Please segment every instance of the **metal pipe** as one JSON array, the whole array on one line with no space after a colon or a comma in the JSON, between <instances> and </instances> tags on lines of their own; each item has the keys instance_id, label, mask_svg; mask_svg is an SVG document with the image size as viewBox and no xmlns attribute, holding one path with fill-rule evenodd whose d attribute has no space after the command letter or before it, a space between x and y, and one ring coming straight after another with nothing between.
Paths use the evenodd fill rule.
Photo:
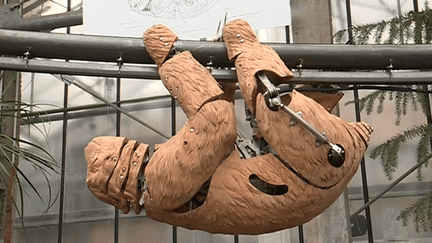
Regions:
<instances>
[{"instance_id":1,"label":"metal pipe","mask_svg":"<svg viewBox=\"0 0 432 243\"><path fill-rule=\"evenodd\" d=\"M414 12L419 12L418 4L418 0L413 0L413 4Z\"/></svg>"},{"instance_id":2,"label":"metal pipe","mask_svg":"<svg viewBox=\"0 0 432 243\"><path fill-rule=\"evenodd\" d=\"M110 63L96 63L68 62L47 60L35 59L28 59L4 57L0 57L0 69L5 70L12 70L25 72L50 73L85 76L119 77L124 78L149 79L156 80L160 79L156 66L129 64L125 64L120 66ZM315 84L385 84L394 85L417 84L432 84L432 71L402 71L400 72L394 71L390 73L378 71L372 72L353 72L331 71L302 70L301 74L294 71L295 77L289 81L292 83ZM228 69L212 69L211 72L218 82L231 82L236 79L236 74L234 70Z\"/></svg>"},{"instance_id":3,"label":"metal pipe","mask_svg":"<svg viewBox=\"0 0 432 243\"><path fill-rule=\"evenodd\" d=\"M83 11L81 8L80 10L58 14L51 15L39 17L29 18L25 18L18 21L9 22L3 26L0 26L2 29L19 30L35 31L52 30L58 28L74 26L81 25L83 24Z\"/></svg>"},{"instance_id":4,"label":"metal pipe","mask_svg":"<svg viewBox=\"0 0 432 243\"><path fill-rule=\"evenodd\" d=\"M100 116L104 116L114 114L116 114L116 109L109 107L105 104L103 108L99 107L91 108L92 106L84 107L85 110L80 110L73 112L68 112L68 120L83 118ZM125 106L122 108L128 112L147 110L154 109L170 108L170 96L163 99L160 99L156 102L148 102L142 103L135 105ZM46 122L50 122L62 120L63 116L62 114L54 113L49 114L42 114L29 119L23 122L22 125L34 124Z\"/></svg>"},{"instance_id":5,"label":"metal pipe","mask_svg":"<svg viewBox=\"0 0 432 243\"><path fill-rule=\"evenodd\" d=\"M347 44L354 44L353 35L352 22L351 7L350 0L346 0L346 12L347 16L348 34L348 40Z\"/></svg>"},{"instance_id":6,"label":"metal pipe","mask_svg":"<svg viewBox=\"0 0 432 243\"><path fill-rule=\"evenodd\" d=\"M67 145L67 141L68 111L67 112L68 103L69 89L68 85L64 84L63 105L63 109L65 109L63 113L62 126L62 145L61 162L61 166L60 197L59 213L58 230L58 243L63 243L64 223L65 202L66 178L66 161Z\"/></svg>"},{"instance_id":7,"label":"metal pipe","mask_svg":"<svg viewBox=\"0 0 432 243\"><path fill-rule=\"evenodd\" d=\"M369 196L367 179L366 170L366 166L364 156L360 164L362 182L363 198L364 203L367 205L369 201ZM366 223L367 227L368 241L369 243L373 243L373 233L371 215L369 206L368 205L365 209ZM359 97L357 86L358 85L354 85L354 96L355 106L356 120L357 122L361 122L360 110Z\"/></svg>"},{"instance_id":8,"label":"metal pipe","mask_svg":"<svg viewBox=\"0 0 432 243\"><path fill-rule=\"evenodd\" d=\"M360 46L350 45L310 44L267 44L276 51L288 67L294 68L303 60L302 69L320 69L343 70L361 69L386 70L391 61L394 69L432 69L430 58L432 54L432 45L364 45ZM141 38L112 37L102 36L73 35L34 32L10 30L0 30L0 55L21 56L28 50L33 57L94 61L115 62L120 57L127 63L153 64L154 62L146 51ZM227 58L225 43L219 42L187 41L179 41L174 44L179 51L189 50L199 62L205 65L211 61L215 67L227 67L232 65Z\"/></svg>"},{"instance_id":9,"label":"metal pipe","mask_svg":"<svg viewBox=\"0 0 432 243\"><path fill-rule=\"evenodd\" d=\"M27 72L45 73L66 74L71 75L94 76L112 77L133 78L159 79L159 75L156 66L130 65L125 64L120 67L116 64L108 63L94 63L72 62L54 61L50 60L32 59L13 58L7 57L0 57L0 69L5 70L13 70Z\"/></svg>"},{"instance_id":10,"label":"metal pipe","mask_svg":"<svg viewBox=\"0 0 432 243\"><path fill-rule=\"evenodd\" d=\"M420 167L425 163L429 161L432 157L432 155L429 155L428 158L427 158L419 163L417 163L406 172L397 179L392 183L382 192L369 201L352 214L351 217L354 217L370 206L373 203L380 198L386 193L398 184L409 175Z\"/></svg>"}]
</instances>

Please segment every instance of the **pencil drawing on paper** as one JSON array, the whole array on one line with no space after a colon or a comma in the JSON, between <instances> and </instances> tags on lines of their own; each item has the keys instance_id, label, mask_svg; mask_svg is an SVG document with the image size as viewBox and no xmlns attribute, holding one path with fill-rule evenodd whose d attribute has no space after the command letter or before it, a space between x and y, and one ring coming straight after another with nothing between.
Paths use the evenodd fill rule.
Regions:
<instances>
[{"instance_id":1,"label":"pencil drawing on paper","mask_svg":"<svg viewBox=\"0 0 432 243\"><path fill-rule=\"evenodd\" d=\"M129 4L129 8L133 11L145 16L152 16L156 18L181 19L185 19L197 16L202 14L211 9L215 4L219 0L128 0Z\"/></svg>"}]
</instances>

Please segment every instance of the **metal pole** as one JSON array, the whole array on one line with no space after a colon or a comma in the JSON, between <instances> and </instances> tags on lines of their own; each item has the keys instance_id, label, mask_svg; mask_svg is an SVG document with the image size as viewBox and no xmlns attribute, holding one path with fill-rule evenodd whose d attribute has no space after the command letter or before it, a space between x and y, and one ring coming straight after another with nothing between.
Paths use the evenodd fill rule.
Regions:
<instances>
[{"instance_id":1,"label":"metal pole","mask_svg":"<svg viewBox=\"0 0 432 243\"><path fill-rule=\"evenodd\" d=\"M425 163L429 161L432 157L432 155L431 154L428 158L421 162L415 165L410 169L402 175L392 183L382 192L369 201L352 214L351 217L355 217L356 216L371 205L373 203L380 198L386 193L399 183L409 175L416 170Z\"/></svg>"},{"instance_id":2,"label":"metal pole","mask_svg":"<svg viewBox=\"0 0 432 243\"><path fill-rule=\"evenodd\" d=\"M123 64L120 71L117 64L88 63L74 62L67 62L47 60L33 59L28 60L20 58L0 57L0 69L27 72L64 74L70 75L108 77L115 77L160 80L156 66ZM317 84L375 84L403 85L410 84L432 84L432 71L407 71L401 72L393 71L390 76L388 72L354 72L332 71L306 70L302 70L301 75L297 75L289 82L293 84L299 84L301 83L308 84L312 83ZM236 79L236 75L235 70L219 69L213 69L211 73L216 80L220 82L231 82ZM420 70L420 66L416 69Z\"/></svg>"},{"instance_id":3,"label":"metal pole","mask_svg":"<svg viewBox=\"0 0 432 243\"><path fill-rule=\"evenodd\" d=\"M366 171L366 167L364 158L363 157L360 165L361 169L362 186L364 203L367 204L369 201L369 195L368 188ZM368 241L369 243L373 243L374 242L373 235L371 219L370 207L368 205L365 209L366 221L367 225ZM359 122L361 121L359 100L358 89L356 89L357 85L354 85L354 99L355 103L356 121Z\"/></svg>"},{"instance_id":4,"label":"metal pole","mask_svg":"<svg viewBox=\"0 0 432 243\"><path fill-rule=\"evenodd\" d=\"M69 89L68 85L64 82L64 91L63 110L64 108L63 117L62 140L62 153L61 176L60 195L59 216L58 239L58 243L62 243L63 241L64 218L65 204L64 199L65 201L66 179L66 163L67 141L67 136L68 114L67 108L68 106L68 99ZM68 6L67 11L70 11L71 0L68 0ZM65 29L67 34L70 34L70 28Z\"/></svg>"},{"instance_id":5,"label":"metal pole","mask_svg":"<svg viewBox=\"0 0 432 243\"><path fill-rule=\"evenodd\" d=\"M68 121L67 117L68 111L67 112L68 100L68 85L64 83L64 94L63 107L65 110L63 113L63 117L62 140L62 150L61 169L60 196L59 215L58 238L58 243L62 243L63 241L64 218L65 204L64 199L65 201L65 178L66 169L67 136L67 125Z\"/></svg>"},{"instance_id":6,"label":"metal pole","mask_svg":"<svg viewBox=\"0 0 432 243\"><path fill-rule=\"evenodd\" d=\"M413 7L415 12L419 12L418 4L418 0L413 0Z\"/></svg>"},{"instance_id":7,"label":"metal pole","mask_svg":"<svg viewBox=\"0 0 432 243\"><path fill-rule=\"evenodd\" d=\"M83 25L83 9L64 13L44 16L31 18L25 18L20 21L11 23L7 23L2 26L0 24L1 29L19 30L34 31L41 31L52 30L58 28L74 26Z\"/></svg>"},{"instance_id":8,"label":"metal pole","mask_svg":"<svg viewBox=\"0 0 432 243\"><path fill-rule=\"evenodd\" d=\"M391 58L394 69L431 69L430 56L432 56L432 45L359 45L307 44L280 44L269 44L279 55L288 67L295 68L300 62L300 57L303 61L302 69L350 70L354 69L387 70ZM154 62L146 51L141 38L111 37L101 36L71 35L9 30L0 30L0 55L13 56L22 56L28 51L32 57L78 60L110 62L116 62L121 52L124 63L154 64ZM225 43L220 42L184 41L179 40L176 44L176 48L180 51L189 50L200 63L206 65L212 56L212 62L215 67L228 67L232 66L227 57Z\"/></svg>"},{"instance_id":9,"label":"metal pole","mask_svg":"<svg viewBox=\"0 0 432 243\"><path fill-rule=\"evenodd\" d=\"M114 238L114 242L117 243L119 242L119 209L115 208L115 215ZM116 87L116 101L117 107L119 107L120 109L121 103L120 105L121 95L121 79L119 78L117 78ZM119 137L121 133L120 131L121 129L121 112L118 110L116 110L116 136Z\"/></svg>"},{"instance_id":10,"label":"metal pole","mask_svg":"<svg viewBox=\"0 0 432 243\"><path fill-rule=\"evenodd\" d=\"M347 44L354 44L353 35L352 22L351 7L350 0L346 0L346 12L347 16L348 34L348 40Z\"/></svg>"},{"instance_id":11,"label":"metal pole","mask_svg":"<svg viewBox=\"0 0 432 243\"><path fill-rule=\"evenodd\" d=\"M304 243L304 236L303 225L299 225L298 227L299 239L299 243Z\"/></svg>"},{"instance_id":12,"label":"metal pole","mask_svg":"<svg viewBox=\"0 0 432 243\"><path fill-rule=\"evenodd\" d=\"M171 125L172 135L173 137L176 133L176 101L172 96L171 99ZM172 226L172 231L173 243L177 243L177 228L176 226Z\"/></svg>"}]
</instances>

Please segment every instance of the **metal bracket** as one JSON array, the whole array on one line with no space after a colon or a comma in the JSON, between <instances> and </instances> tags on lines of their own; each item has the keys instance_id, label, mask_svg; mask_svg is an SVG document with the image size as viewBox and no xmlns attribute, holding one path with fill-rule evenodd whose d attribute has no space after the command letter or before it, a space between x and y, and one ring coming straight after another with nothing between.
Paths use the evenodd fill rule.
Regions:
<instances>
[{"instance_id":1,"label":"metal bracket","mask_svg":"<svg viewBox=\"0 0 432 243\"><path fill-rule=\"evenodd\" d=\"M392 78L392 71L394 68L393 63L393 59L389 59L389 66L388 64L387 69L390 79L391 80Z\"/></svg>"},{"instance_id":2,"label":"metal bracket","mask_svg":"<svg viewBox=\"0 0 432 243\"><path fill-rule=\"evenodd\" d=\"M237 137L235 142L238 149L244 159L255 157L258 155L259 148L255 145L250 142L242 133L238 131L237 133Z\"/></svg>"},{"instance_id":3,"label":"metal bracket","mask_svg":"<svg viewBox=\"0 0 432 243\"><path fill-rule=\"evenodd\" d=\"M256 76L262 83L265 89L264 94L267 104L270 109L274 110L275 107L282 110L286 113L291 117L291 126L294 121L301 124L305 128L313 135L315 136L317 140L316 145L319 146L325 144L329 146L328 157L329 161L333 166L338 167L342 166L345 156L345 152L343 148L339 145L334 144L330 142L324 133L320 133L317 129L312 126L305 120L303 118L299 112L295 112L287 106L283 104L279 94L279 89L275 87L264 73L258 73Z\"/></svg>"},{"instance_id":4,"label":"metal bracket","mask_svg":"<svg viewBox=\"0 0 432 243\"><path fill-rule=\"evenodd\" d=\"M299 76L300 78L302 74L303 63L303 59L301 58L298 60L300 61L299 65L297 65Z\"/></svg>"},{"instance_id":5,"label":"metal bracket","mask_svg":"<svg viewBox=\"0 0 432 243\"><path fill-rule=\"evenodd\" d=\"M31 59L32 56L29 50L31 48L28 48L28 49L23 55L26 62L26 69L28 68L28 64L30 59Z\"/></svg>"},{"instance_id":6,"label":"metal bracket","mask_svg":"<svg viewBox=\"0 0 432 243\"><path fill-rule=\"evenodd\" d=\"M121 72L121 68L124 62L123 57L122 59L122 54L120 51L119 56L120 57L116 59L116 61L118 65L118 73L120 76Z\"/></svg>"}]
</instances>

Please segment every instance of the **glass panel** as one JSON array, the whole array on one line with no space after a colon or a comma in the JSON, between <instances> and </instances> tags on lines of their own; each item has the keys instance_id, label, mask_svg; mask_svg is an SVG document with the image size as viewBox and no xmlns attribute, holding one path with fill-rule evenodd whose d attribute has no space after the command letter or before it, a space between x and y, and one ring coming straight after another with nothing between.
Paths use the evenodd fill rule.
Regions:
<instances>
[{"instance_id":1,"label":"glass panel","mask_svg":"<svg viewBox=\"0 0 432 243\"><path fill-rule=\"evenodd\" d=\"M178 227L178 242L181 243L187 243L191 242L196 243L205 243L209 242L216 243L233 243L234 241L234 237L233 235L213 234L203 231L195 230L190 230L180 227Z\"/></svg>"},{"instance_id":2,"label":"glass panel","mask_svg":"<svg viewBox=\"0 0 432 243\"><path fill-rule=\"evenodd\" d=\"M172 226L152 220L150 218L142 216L137 217L129 218L123 218L120 220L119 237L119 242L131 242L154 243L161 243L172 242Z\"/></svg>"}]
</instances>

